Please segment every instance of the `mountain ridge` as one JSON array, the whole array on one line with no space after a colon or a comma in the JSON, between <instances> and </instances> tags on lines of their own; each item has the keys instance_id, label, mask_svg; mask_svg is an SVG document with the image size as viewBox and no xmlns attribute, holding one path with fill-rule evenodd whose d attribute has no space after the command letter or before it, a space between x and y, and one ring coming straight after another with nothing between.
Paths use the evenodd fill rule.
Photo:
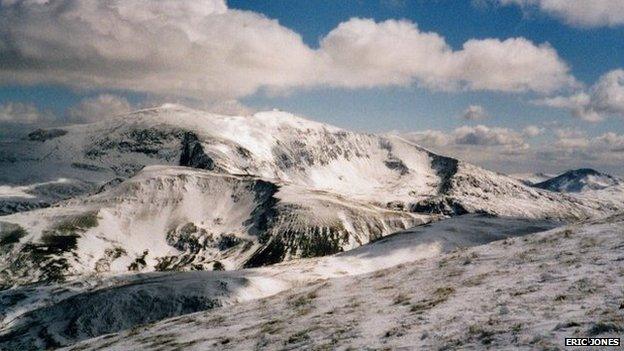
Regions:
<instances>
[{"instance_id":1,"label":"mountain ridge","mask_svg":"<svg viewBox=\"0 0 624 351\"><path fill-rule=\"evenodd\" d=\"M529 187L519 181L456 159L439 155L397 137L351 132L277 111L257 113L251 116L222 116L173 105L166 105L87 125L70 126L44 140L26 140L8 150L0 150L0 179L25 177L23 170L30 169L29 180L45 181L51 178L81 179L89 185L81 195L50 204L48 208L0 216L0 240L12 239L0 248L0 266L9 285L44 280L62 280L80 274L114 274L130 271L215 269L230 269L271 264L295 258L325 255L351 249L390 233L442 217L471 213L481 213L498 216L568 220L599 217L617 211L624 201L624 194L615 193L607 200L597 196L572 196ZM12 150L17 151L13 158L1 157ZM34 263L26 266L15 265L20 260ZM45 263L48 271L37 268Z\"/></svg>"},{"instance_id":2,"label":"mountain ridge","mask_svg":"<svg viewBox=\"0 0 624 351\"><path fill-rule=\"evenodd\" d=\"M608 174L604 173L588 168L577 169L569 170L561 174L539 183L533 184L533 186L551 191L562 192L576 192L578 193L590 190L601 190L612 186L616 186L622 184L621 180Z\"/></svg>"}]
</instances>

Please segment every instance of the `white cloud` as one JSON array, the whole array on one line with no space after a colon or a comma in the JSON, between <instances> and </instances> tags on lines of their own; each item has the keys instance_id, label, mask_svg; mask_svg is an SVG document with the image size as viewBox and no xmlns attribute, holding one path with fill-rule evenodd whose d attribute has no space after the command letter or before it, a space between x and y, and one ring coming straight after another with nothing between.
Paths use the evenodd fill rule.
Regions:
<instances>
[{"instance_id":1,"label":"white cloud","mask_svg":"<svg viewBox=\"0 0 624 351\"><path fill-rule=\"evenodd\" d=\"M583 149L589 146L590 142L585 132L581 130L577 129L564 128L554 129L553 133L555 138L554 147L566 152L573 150Z\"/></svg>"},{"instance_id":2,"label":"white cloud","mask_svg":"<svg viewBox=\"0 0 624 351\"><path fill-rule=\"evenodd\" d=\"M616 69L603 75L587 92L581 92L568 96L559 96L537 100L535 102L536 104L569 110L573 116L590 122L596 122L604 120L606 117L613 116L624 118L624 70L620 69Z\"/></svg>"},{"instance_id":3,"label":"white cloud","mask_svg":"<svg viewBox=\"0 0 624 351\"><path fill-rule=\"evenodd\" d=\"M103 94L98 96L84 99L79 103L69 109L69 116L71 121L81 123L95 122L115 116L123 114L132 111L132 106L125 98L108 94Z\"/></svg>"},{"instance_id":4,"label":"white cloud","mask_svg":"<svg viewBox=\"0 0 624 351\"><path fill-rule=\"evenodd\" d=\"M16 102L8 102L0 106L0 123L29 124L33 124L45 122L49 122L52 117L51 113L40 111L37 107L32 104L28 104Z\"/></svg>"},{"instance_id":5,"label":"white cloud","mask_svg":"<svg viewBox=\"0 0 624 351\"><path fill-rule=\"evenodd\" d=\"M555 145L556 147L570 150L577 149L582 149L586 148L590 145L590 141L585 137L571 137L561 138L557 141Z\"/></svg>"},{"instance_id":6,"label":"white cloud","mask_svg":"<svg viewBox=\"0 0 624 351\"><path fill-rule=\"evenodd\" d=\"M405 138L415 143L430 149L435 152L453 157L494 170L519 172L522 168L526 170L527 160L532 160L529 156L533 151L520 133L507 128L480 126L463 126L447 132L432 130L400 134Z\"/></svg>"},{"instance_id":7,"label":"white cloud","mask_svg":"<svg viewBox=\"0 0 624 351\"><path fill-rule=\"evenodd\" d=\"M544 130L544 129L534 125L529 125L523 129L522 133L524 136L532 138L540 135L543 134Z\"/></svg>"},{"instance_id":8,"label":"white cloud","mask_svg":"<svg viewBox=\"0 0 624 351\"><path fill-rule=\"evenodd\" d=\"M453 132L454 142L459 145L495 146L501 146L519 148L525 148L528 146L524 141L520 134L512 130L506 128L488 127L483 125L479 125L474 127L467 126L459 127Z\"/></svg>"},{"instance_id":9,"label":"white cloud","mask_svg":"<svg viewBox=\"0 0 624 351\"><path fill-rule=\"evenodd\" d=\"M558 56L555 50L547 44L538 46L523 38L514 38L501 41L497 39L471 40L465 42L461 50L453 51L443 38L435 33L422 32L411 22L390 20L378 23L368 19L352 19L341 24L324 38L317 53L328 73L320 76L333 86L368 87L383 85L406 85L415 82L431 88L448 90L461 88L475 90L493 90L513 92L531 90L541 92L555 91L559 88L574 85L575 81L568 73L568 67Z\"/></svg>"},{"instance_id":10,"label":"white cloud","mask_svg":"<svg viewBox=\"0 0 624 351\"><path fill-rule=\"evenodd\" d=\"M624 0L497 0L503 4L516 4L525 8L530 7L536 7L545 12L564 21L569 24L582 27L616 26L624 24Z\"/></svg>"},{"instance_id":11,"label":"white cloud","mask_svg":"<svg viewBox=\"0 0 624 351\"><path fill-rule=\"evenodd\" d=\"M622 175L624 160L624 135L610 132L595 136L589 136L585 131L578 129L555 129L552 134L541 130L544 135L545 140L537 144L530 145L521 136L529 137L526 128L521 132L506 128L497 128L482 126L475 127L461 127L448 132L433 130L400 134L405 138L439 153L444 154L491 169L510 173L525 172L559 172L563 170L584 167L589 167Z\"/></svg>"},{"instance_id":12,"label":"white cloud","mask_svg":"<svg viewBox=\"0 0 624 351\"><path fill-rule=\"evenodd\" d=\"M578 130L556 130L555 133L557 140L555 146L565 150L562 151L573 152L581 151L594 153L596 155L608 155L608 153L613 152L621 153L624 149L624 135L617 134L613 132L609 132L593 137L589 137L585 132Z\"/></svg>"},{"instance_id":13,"label":"white cloud","mask_svg":"<svg viewBox=\"0 0 624 351\"><path fill-rule=\"evenodd\" d=\"M620 116L624 116L624 70L618 69L610 72L602 76L596 85L592 89L592 105L595 110L607 114L611 114Z\"/></svg>"},{"instance_id":14,"label":"white cloud","mask_svg":"<svg viewBox=\"0 0 624 351\"><path fill-rule=\"evenodd\" d=\"M254 13L226 9L225 2L216 0L112 1L51 0L42 5L22 0L14 6L4 7L0 13L0 47L4 47L0 55L11 59L0 72L0 83L58 83L81 87L128 89L166 95L221 99L228 99L253 93L262 86L288 86L301 84L311 74L313 51L303 43L299 35L281 26L275 21Z\"/></svg>"},{"instance_id":15,"label":"white cloud","mask_svg":"<svg viewBox=\"0 0 624 351\"><path fill-rule=\"evenodd\" d=\"M482 120L487 119L490 117L489 116L483 107L479 105L469 105L464 111L462 115L462 118L466 120Z\"/></svg>"},{"instance_id":16,"label":"white cloud","mask_svg":"<svg viewBox=\"0 0 624 351\"><path fill-rule=\"evenodd\" d=\"M428 147L444 146L455 147L506 147L524 149L528 147L521 134L512 130L507 128L489 127L481 125L475 126L462 126L457 128L449 133L433 130L429 130L420 132L407 133L403 135L410 140Z\"/></svg>"},{"instance_id":17,"label":"white cloud","mask_svg":"<svg viewBox=\"0 0 624 351\"><path fill-rule=\"evenodd\" d=\"M603 134L595 139L595 144L600 145L605 149L614 152L624 152L624 135L620 135L613 132L608 132Z\"/></svg>"},{"instance_id":18,"label":"white cloud","mask_svg":"<svg viewBox=\"0 0 624 351\"><path fill-rule=\"evenodd\" d=\"M558 128L553 131L555 136L560 139L563 138L578 138L585 137L587 133L579 129L569 128Z\"/></svg>"},{"instance_id":19,"label":"white cloud","mask_svg":"<svg viewBox=\"0 0 624 351\"><path fill-rule=\"evenodd\" d=\"M464 89L515 92L550 92L576 84L568 67L548 44L537 45L523 38L468 40L460 50L453 50L439 34L420 31L412 22L391 20L378 23L371 20L354 18L340 24L323 38L317 50L307 46L299 34L266 17L253 12L228 9L224 1L215 0L109 1L52 0L46 1L4 0L0 13L0 55L4 58L0 74L0 84L27 84L56 83L81 88L125 89L163 95L226 101L250 95L261 89L282 91L293 88L327 86L354 88L417 84L434 89Z\"/></svg>"},{"instance_id":20,"label":"white cloud","mask_svg":"<svg viewBox=\"0 0 624 351\"><path fill-rule=\"evenodd\" d=\"M457 52L456 59L458 63L454 69L460 80L464 81L470 89L479 90L524 91L548 92L557 90L562 87L576 86L578 84L574 78L568 74L569 68L559 57L556 51L548 44L536 45L524 38L513 38L502 41L496 39L470 40L463 44L463 50Z\"/></svg>"}]
</instances>

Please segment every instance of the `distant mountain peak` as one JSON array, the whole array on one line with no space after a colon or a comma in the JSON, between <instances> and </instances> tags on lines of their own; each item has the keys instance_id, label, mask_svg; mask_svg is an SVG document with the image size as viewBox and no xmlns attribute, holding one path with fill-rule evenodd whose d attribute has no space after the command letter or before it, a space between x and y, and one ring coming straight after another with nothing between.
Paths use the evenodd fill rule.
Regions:
<instances>
[{"instance_id":1,"label":"distant mountain peak","mask_svg":"<svg viewBox=\"0 0 624 351\"><path fill-rule=\"evenodd\" d=\"M589 168L581 168L579 169L569 170L555 177L534 185L536 187L552 191L561 192L582 192L590 190L598 190L621 184L621 180L608 174Z\"/></svg>"}]
</instances>

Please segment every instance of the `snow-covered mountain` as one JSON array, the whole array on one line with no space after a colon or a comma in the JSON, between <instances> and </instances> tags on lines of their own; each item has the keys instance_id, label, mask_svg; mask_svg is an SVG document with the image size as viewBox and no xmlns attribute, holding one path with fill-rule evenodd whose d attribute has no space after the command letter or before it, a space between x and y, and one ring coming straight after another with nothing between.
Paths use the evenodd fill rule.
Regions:
<instances>
[{"instance_id":1,"label":"snow-covered mountain","mask_svg":"<svg viewBox=\"0 0 624 351\"><path fill-rule=\"evenodd\" d=\"M561 194L529 187L519 181L452 158L437 155L399 137L357 133L300 118L281 111L262 112L249 116L222 116L174 105L167 105L92 124L37 131L19 143L3 144L0 154L0 182L52 207L17 213L29 207L13 207L13 214L0 217L0 272L5 286L43 280L63 280L68 276L117 273L132 271L224 269L266 265L294 258L325 255L351 249L398 230L433 220L440 216L473 213L533 218L579 219L612 213L623 207L624 196L613 196L608 201L600 197ZM55 198L34 193L32 184L61 184ZM71 193L70 201L58 195Z\"/></svg>"},{"instance_id":2,"label":"snow-covered mountain","mask_svg":"<svg viewBox=\"0 0 624 351\"><path fill-rule=\"evenodd\" d=\"M99 194L66 202L59 206L0 217L0 231L3 244L0 259L0 280L5 284L61 280L67 275L120 273L147 270L196 270L229 269L270 264L293 258L320 256L350 249L390 233L430 221L429 216L387 209L347 199L331 193L309 189L293 184L276 184L253 177L229 175L183 167L149 166L128 181Z\"/></svg>"},{"instance_id":3,"label":"snow-covered mountain","mask_svg":"<svg viewBox=\"0 0 624 351\"><path fill-rule=\"evenodd\" d=\"M575 192L577 193L592 190L599 190L622 184L622 180L607 174L591 169L578 169L574 170L570 170L562 174L547 180L532 185L539 188L540 188L558 192Z\"/></svg>"},{"instance_id":4,"label":"snow-covered mountain","mask_svg":"<svg viewBox=\"0 0 624 351\"><path fill-rule=\"evenodd\" d=\"M311 121L280 111L261 112L250 116L222 116L174 105L164 105L158 108L143 110L103 122L38 132L23 142L4 145L0 152L0 183L18 185L57 181L61 179L78 180L93 185L93 189L109 188L134 175L146 165L175 165L199 168L232 175L250 175L274 182L295 184L311 189L330 192L356 200L394 208L422 207L431 205L433 196L438 200L438 209L447 212L481 211L504 215L575 217L589 215L602 209L592 204L588 208L578 207L570 197L560 197L524 186L514 179L476 167L458 160L434 154L397 136L383 136L350 132L339 128ZM506 206L497 206L492 204L493 198L501 198ZM522 208L512 205L518 201L522 202ZM561 210L561 203L567 212Z\"/></svg>"}]
</instances>

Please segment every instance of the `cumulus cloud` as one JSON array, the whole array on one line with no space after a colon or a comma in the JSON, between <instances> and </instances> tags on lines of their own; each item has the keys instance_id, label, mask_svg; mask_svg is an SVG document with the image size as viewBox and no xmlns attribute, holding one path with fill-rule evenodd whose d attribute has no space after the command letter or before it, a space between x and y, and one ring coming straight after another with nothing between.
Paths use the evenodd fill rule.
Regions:
<instances>
[{"instance_id":1,"label":"cumulus cloud","mask_svg":"<svg viewBox=\"0 0 624 351\"><path fill-rule=\"evenodd\" d=\"M119 96L108 94L103 94L95 97L85 98L76 105L69 109L69 117L72 122L83 123L95 122L129 112L133 109L132 105L124 98Z\"/></svg>"},{"instance_id":2,"label":"cumulus cloud","mask_svg":"<svg viewBox=\"0 0 624 351\"><path fill-rule=\"evenodd\" d=\"M41 111L35 106L36 105L16 102L10 102L0 105L0 123L23 124L33 124L47 122L52 118L51 113Z\"/></svg>"},{"instance_id":3,"label":"cumulus cloud","mask_svg":"<svg viewBox=\"0 0 624 351\"><path fill-rule=\"evenodd\" d=\"M318 50L307 46L299 34L262 15L253 12L228 9L224 1L214 0L110 1L102 2L86 0L3 0L0 15L0 83L23 84L57 83L80 88L124 89L163 95L226 101L250 95L262 89L275 90L323 86L354 88L417 84L434 89L462 89L516 92L532 91L546 93L576 84L566 64L548 44L535 44L525 38L469 40L458 50L453 50L439 34L420 31L415 24L408 21L387 20L383 22L354 18L340 24L320 40Z\"/></svg>"},{"instance_id":4,"label":"cumulus cloud","mask_svg":"<svg viewBox=\"0 0 624 351\"><path fill-rule=\"evenodd\" d=\"M504 147L524 149L528 147L521 134L508 128L490 127L482 125L475 126L462 126L457 128L449 133L445 133L437 130L428 130L421 132L405 133L406 138L427 147L445 146L452 147L471 147L475 146L482 147Z\"/></svg>"},{"instance_id":5,"label":"cumulus cloud","mask_svg":"<svg viewBox=\"0 0 624 351\"><path fill-rule=\"evenodd\" d=\"M474 127L467 126L459 127L453 132L454 142L459 145L497 146L526 148L528 146L520 134L512 130L506 128L488 127L483 125L479 125Z\"/></svg>"},{"instance_id":6,"label":"cumulus cloud","mask_svg":"<svg viewBox=\"0 0 624 351\"><path fill-rule=\"evenodd\" d=\"M463 112L461 117L466 120L482 120L487 119L490 117L489 116L483 107L479 105L469 105L464 112Z\"/></svg>"},{"instance_id":7,"label":"cumulus cloud","mask_svg":"<svg viewBox=\"0 0 624 351\"><path fill-rule=\"evenodd\" d=\"M476 127L462 127L446 132L438 130L428 130L420 132L402 133L403 137L436 152L447 155L491 169L508 173L545 172L558 172L568 169L590 167L621 175L624 170L621 166L624 162L624 135L611 132L591 136L581 129L554 129L552 133L535 126L530 126L520 131L504 128L478 126ZM537 144L531 145L522 137L530 137L526 131L535 127L546 139Z\"/></svg>"},{"instance_id":8,"label":"cumulus cloud","mask_svg":"<svg viewBox=\"0 0 624 351\"><path fill-rule=\"evenodd\" d=\"M567 109L575 117L591 122L603 121L606 117L613 116L624 118L624 70L620 69L616 69L603 75L587 92L583 91L569 96L559 96L536 100L536 104L558 108Z\"/></svg>"},{"instance_id":9,"label":"cumulus cloud","mask_svg":"<svg viewBox=\"0 0 624 351\"><path fill-rule=\"evenodd\" d=\"M604 133L596 136L589 136L585 132L576 130L556 131L556 140L551 146L545 147L536 155L536 159L545 158L558 165L565 165L569 168L587 167L591 167L622 174L622 170L621 166L624 161L624 135L611 132Z\"/></svg>"},{"instance_id":10,"label":"cumulus cloud","mask_svg":"<svg viewBox=\"0 0 624 351\"><path fill-rule=\"evenodd\" d=\"M560 129L555 131L556 141L555 146L561 149L561 151L574 152L582 151L597 154L602 154L612 152L620 152L624 150L624 135L617 134L613 132L609 132L593 137L588 136L584 131L572 129Z\"/></svg>"},{"instance_id":11,"label":"cumulus cloud","mask_svg":"<svg viewBox=\"0 0 624 351\"><path fill-rule=\"evenodd\" d=\"M498 0L502 5L515 4L527 8L535 7L574 26L587 27L612 26L624 25L624 0Z\"/></svg>"},{"instance_id":12,"label":"cumulus cloud","mask_svg":"<svg viewBox=\"0 0 624 351\"><path fill-rule=\"evenodd\" d=\"M534 149L534 153L530 153L520 160L530 165L531 161L542 169L548 170L558 166L558 170L585 167L590 167L619 174L622 174L623 170L621 166L624 161L624 135L618 134L613 132L609 132L593 136L588 135L585 131L577 129L556 129L553 134L554 140L545 143Z\"/></svg>"},{"instance_id":13,"label":"cumulus cloud","mask_svg":"<svg viewBox=\"0 0 624 351\"><path fill-rule=\"evenodd\" d=\"M461 50L453 51L441 36L435 33L422 32L412 22L391 20L379 23L365 19L352 19L341 24L321 40L319 54L328 72L325 78L331 85L353 87L369 87L383 85L406 85L414 81L429 88L449 90L461 88L474 90L529 91L547 92L576 84L568 72L568 67L558 56L555 50L547 44L537 45L523 38L514 38L501 41L497 39L471 40L465 42Z\"/></svg>"},{"instance_id":14,"label":"cumulus cloud","mask_svg":"<svg viewBox=\"0 0 624 351\"><path fill-rule=\"evenodd\" d=\"M419 132L401 133L402 137L435 152L453 157L491 169L506 172L510 171L517 172L531 159L529 155L535 152L523 138L522 133L508 128L479 126L462 126L448 132L437 130L428 130Z\"/></svg>"},{"instance_id":15,"label":"cumulus cloud","mask_svg":"<svg viewBox=\"0 0 624 351\"><path fill-rule=\"evenodd\" d=\"M524 136L532 138L540 135L544 133L544 129L534 125L529 125L522 130L522 133Z\"/></svg>"}]
</instances>

